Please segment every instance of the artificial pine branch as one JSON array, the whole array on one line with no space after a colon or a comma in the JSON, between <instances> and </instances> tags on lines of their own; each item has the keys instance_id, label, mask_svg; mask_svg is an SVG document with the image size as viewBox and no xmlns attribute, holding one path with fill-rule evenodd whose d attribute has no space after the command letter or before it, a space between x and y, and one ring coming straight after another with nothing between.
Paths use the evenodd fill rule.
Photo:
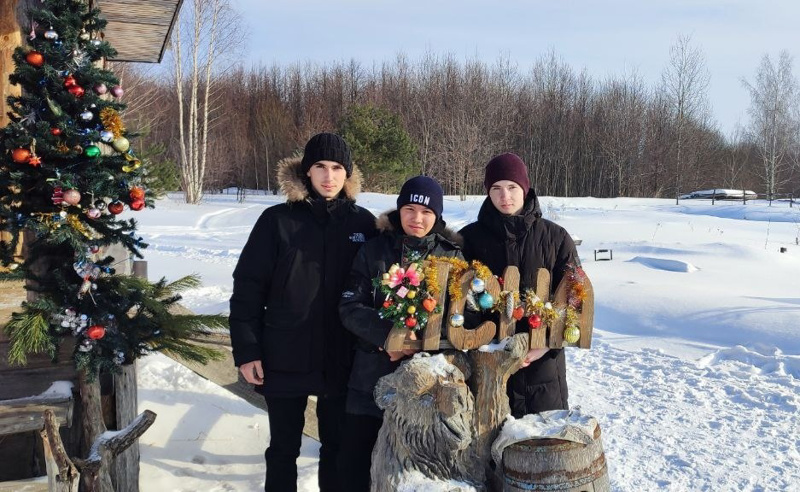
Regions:
<instances>
[{"instance_id":1,"label":"artificial pine branch","mask_svg":"<svg viewBox=\"0 0 800 492\"><path fill-rule=\"evenodd\" d=\"M8 360L11 365L26 365L28 354L47 353L53 355L56 349L53 339L50 334L48 317L46 312L37 309L33 309L28 305L23 304L24 311L20 313L13 313L11 319L6 325L4 329L6 335L9 339L9 347Z\"/></svg>"}]
</instances>

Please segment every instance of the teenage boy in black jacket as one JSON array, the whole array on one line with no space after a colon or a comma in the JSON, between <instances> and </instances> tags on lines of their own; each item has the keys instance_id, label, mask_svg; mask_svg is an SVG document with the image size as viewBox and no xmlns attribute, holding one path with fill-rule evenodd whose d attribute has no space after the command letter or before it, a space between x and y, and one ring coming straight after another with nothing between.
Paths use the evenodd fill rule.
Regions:
<instances>
[{"instance_id":1,"label":"teenage boy in black jacket","mask_svg":"<svg viewBox=\"0 0 800 492\"><path fill-rule=\"evenodd\" d=\"M406 269L410 263L419 262L430 256L463 258L459 249L457 234L448 228L442 218L443 204L443 192L439 184L429 177L417 176L405 182L397 199L397 209L380 215L377 223L379 234L362 248L354 260L347 288L343 293L339 309L345 327L357 336L356 354L348 389L345 430L340 458L340 474L346 481L347 490L354 492L367 492L370 488L371 454L381 426L383 413L375 402L373 392L378 380L396 369L404 357L411 355L412 351L384 352L384 345L393 325L393 321L379 317L379 309L385 297L373 287L372 279L385 273L395 262ZM381 481L384 477L371 477Z\"/></svg>"},{"instance_id":2,"label":"teenage boy in black jacket","mask_svg":"<svg viewBox=\"0 0 800 492\"><path fill-rule=\"evenodd\" d=\"M494 156L486 166L484 184L488 195L479 212L477 221L466 226L459 232L463 238L463 252L467 260L480 260L496 274L501 274L507 265L518 266L520 273L520 291L535 287L538 268L546 268L552 274L551 294L555 291L569 265L581 265L573 239L563 227L543 218L537 197L529 181L527 167L519 156L511 153ZM568 393L564 349L533 349L528 352L522 368L509 379L507 388L512 415L518 418L526 414L568 408ZM516 326L517 332L528 331L527 324L522 319Z\"/></svg>"},{"instance_id":3,"label":"teenage boy in black jacket","mask_svg":"<svg viewBox=\"0 0 800 492\"><path fill-rule=\"evenodd\" d=\"M375 216L354 202L360 187L360 172L352 163L348 146L340 136L324 132L311 138L306 145L303 157L286 159L279 164L278 180L288 202L267 208L255 224L233 273L234 283L229 319L234 361L247 381L266 397L270 426L270 443L265 453L266 469L265 491L283 492L296 490L297 474L296 460L299 456L306 403L309 395L317 395L317 414L321 444L318 479L321 492L340 491L336 465L344 417L345 399L353 352L352 335L343 328L338 315L338 303L355 254L366 241L375 235Z\"/></svg>"}]
</instances>

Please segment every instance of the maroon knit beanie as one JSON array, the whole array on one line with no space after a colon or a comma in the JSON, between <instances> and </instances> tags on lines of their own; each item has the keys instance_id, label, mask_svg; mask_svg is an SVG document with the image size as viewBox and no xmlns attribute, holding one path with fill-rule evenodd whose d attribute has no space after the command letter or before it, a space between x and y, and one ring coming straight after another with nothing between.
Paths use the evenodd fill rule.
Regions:
<instances>
[{"instance_id":1,"label":"maroon knit beanie","mask_svg":"<svg viewBox=\"0 0 800 492\"><path fill-rule=\"evenodd\" d=\"M511 153L505 153L494 157L490 160L485 169L485 176L484 185L488 193L488 191L495 182L502 180L508 180L516 182L522 188L525 196L530 188L530 182L528 176L528 171L526 165L518 155Z\"/></svg>"}]
</instances>

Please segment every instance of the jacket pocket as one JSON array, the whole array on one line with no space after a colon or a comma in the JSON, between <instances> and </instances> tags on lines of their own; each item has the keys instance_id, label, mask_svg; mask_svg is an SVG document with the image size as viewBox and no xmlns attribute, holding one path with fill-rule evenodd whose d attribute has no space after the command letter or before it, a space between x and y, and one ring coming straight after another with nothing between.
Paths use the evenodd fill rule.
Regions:
<instances>
[{"instance_id":1,"label":"jacket pocket","mask_svg":"<svg viewBox=\"0 0 800 492\"><path fill-rule=\"evenodd\" d=\"M310 371L311 362L310 358L311 345L302 326L296 324L296 318L291 312L281 309L267 309L264 327L263 348L264 358L263 363L265 370L279 372L305 373Z\"/></svg>"}]
</instances>

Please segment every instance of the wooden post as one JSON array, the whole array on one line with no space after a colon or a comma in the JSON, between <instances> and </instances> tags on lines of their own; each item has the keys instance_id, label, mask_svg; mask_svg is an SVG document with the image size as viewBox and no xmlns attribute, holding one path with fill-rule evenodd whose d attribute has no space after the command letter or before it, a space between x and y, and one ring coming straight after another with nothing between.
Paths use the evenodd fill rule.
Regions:
<instances>
[{"instance_id":1,"label":"wooden post","mask_svg":"<svg viewBox=\"0 0 800 492\"><path fill-rule=\"evenodd\" d=\"M136 370L136 361L131 364L122 366L120 374L114 376L115 403L117 430L129 425L136 419L138 404ZM138 441L133 441L130 446L119 454L114 462L111 477L115 492L138 492L139 488L140 453ZM139 260L133 262L133 275L138 277L147 278L147 262Z\"/></svg>"},{"instance_id":2,"label":"wooden post","mask_svg":"<svg viewBox=\"0 0 800 492\"><path fill-rule=\"evenodd\" d=\"M475 451L479 461L486 466L487 477L491 477L492 473L488 466L491 455L491 445L497 437L506 418L510 413L509 401L506 391L506 385L510 376L519 370L528 350L529 342L528 335L523 333L514 336L503 351L483 352L475 350L467 352L471 362L472 376L470 380L470 386L475 398L475 406L476 410L473 416L473 426L475 433Z\"/></svg>"},{"instance_id":3,"label":"wooden post","mask_svg":"<svg viewBox=\"0 0 800 492\"><path fill-rule=\"evenodd\" d=\"M93 382L89 380L85 371L79 371L79 385L81 398L83 405L82 424L84 431L84 441L85 449L91 450L94 444L107 430L103 422L101 398L99 380L99 375L95 374ZM108 466L101 466L91 469L87 469L79 464L83 478L85 490L92 492L103 491L112 491L113 489Z\"/></svg>"}]
</instances>

